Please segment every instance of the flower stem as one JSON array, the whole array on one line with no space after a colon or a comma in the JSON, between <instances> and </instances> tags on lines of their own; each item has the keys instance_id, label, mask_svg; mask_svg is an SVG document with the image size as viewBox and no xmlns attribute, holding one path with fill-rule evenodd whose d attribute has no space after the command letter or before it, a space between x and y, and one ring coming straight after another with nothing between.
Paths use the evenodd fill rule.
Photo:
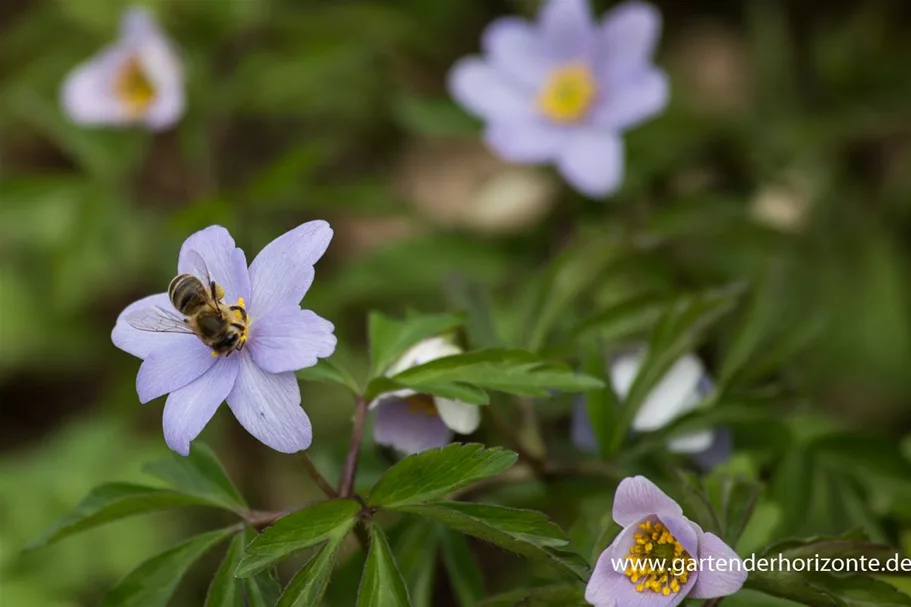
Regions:
<instances>
[{"instance_id":1,"label":"flower stem","mask_svg":"<svg viewBox=\"0 0 911 607\"><path fill-rule=\"evenodd\" d=\"M308 473L327 497L331 499L339 497L338 494L328 481L320 472L315 465L306 452L300 452L299 457Z\"/></svg>"},{"instance_id":2,"label":"flower stem","mask_svg":"<svg viewBox=\"0 0 911 607\"><path fill-rule=\"evenodd\" d=\"M351 438L344 468L339 482L338 495L344 498L351 497L353 494L359 456L363 434L363 430L367 409L367 403L363 396L357 396L354 421Z\"/></svg>"}]
</instances>

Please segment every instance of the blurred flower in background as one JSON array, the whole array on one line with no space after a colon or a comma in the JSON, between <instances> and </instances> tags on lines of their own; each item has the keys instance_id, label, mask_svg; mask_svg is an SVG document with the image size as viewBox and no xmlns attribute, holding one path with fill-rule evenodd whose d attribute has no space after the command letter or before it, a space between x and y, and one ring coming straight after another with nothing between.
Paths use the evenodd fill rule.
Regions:
<instances>
[{"instance_id":1,"label":"blurred flower in background","mask_svg":"<svg viewBox=\"0 0 911 607\"><path fill-rule=\"evenodd\" d=\"M562 176L577 190L592 197L603 197L616 191L623 182L624 154L621 133L662 111L668 101L668 83L665 73L651 64L651 57L658 42L661 19L656 9L647 3L627 2L610 11L599 26L594 20L586 0L551 0L542 7L537 25L512 17L495 20L485 31L482 42L485 58L471 57L460 60L448 75L451 95L467 109L487 121L485 142L505 160L518 163L555 163Z\"/></svg>"},{"instance_id":2,"label":"blurred flower in background","mask_svg":"<svg viewBox=\"0 0 911 607\"><path fill-rule=\"evenodd\" d=\"M452 440L453 433L470 434L478 428L481 420L479 406L455 400L419 393L405 389L379 395L369 406L375 410L374 439L380 444L390 446L405 453L417 453L431 448L444 446ZM420 342L411 348L386 372L386 376L392 376L405 370L437 359L461 353L461 349L442 337L434 337Z\"/></svg>"},{"instance_id":3,"label":"blurred flower in background","mask_svg":"<svg viewBox=\"0 0 911 607\"><path fill-rule=\"evenodd\" d=\"M73 121L85 125L118 125L143 124L152 130L166 129L181 119L185 107L184 70L182 62L171 42L160 29L149 12L140 8L129 8L123 13L118 40L70 72L62 86L62 106Z\"/></svg>"}]
</instances>

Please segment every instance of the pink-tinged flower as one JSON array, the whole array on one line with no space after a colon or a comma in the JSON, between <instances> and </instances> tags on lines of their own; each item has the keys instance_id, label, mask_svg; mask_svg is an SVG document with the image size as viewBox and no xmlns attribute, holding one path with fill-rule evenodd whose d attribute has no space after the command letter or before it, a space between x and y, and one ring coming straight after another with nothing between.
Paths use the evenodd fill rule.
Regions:
<instances>
[{"instance_id":1,"label":"pink-tinged flower","mask_svg":"<svg viewBox=\"0 0 911 607\"><path fill-rule=\"evenodd\" d=\"M480 423L480 411L478 406L451 399L421 393L408 389L378 395L369 406L376 411L374 426L374 439L379 444L390 446L404 453L413 454L435 447L444 446L452 440L454 433L469 434L475 431ZM405 370L443 357L461 353L461 349L442 337L435 337L421 341L410 349L386 371L385 375L390 377Z\"/></svg>"},{"instance_id":2,"label":"pink-tinged flower","mask_svg":"<svg viewBox=\"0 0 911 607\"><path fill-rule=\"evenodd\" d=\"M612 9L599 24L594 19L587 0L546 0L536 24L512 17L498 19L489 25L482 38L483 57L468 57L456 63L449 76L449 89L454 98L468 110L486 121L485 141L502 159L516 163L554 163L569 184L589 196L600 197L613 193L621 185L624 169L622 132L663 111L669 96L666 74L651 63L659 37L661 21L658 11L648 3L631 0Z\"/></svg>"},{"instance_id":3,"label":"pink-tinged flower","mask_svg":"<svg viewBox=\"0 0 911 607\"><path fill-rule=\"evenodd\" d=\"M741 588L747 576L743 562L735 552L716 535L706 532L684 516L680 506L645 477L637 476L622 480L615 494L612 514L613 520L623 528L611 545L602 552L586 588L585 599L596 607L674 607L687 598L696 599L718 598L732 594Z\"/></svg>"},{"instance_id":4,"label":"pink-tinged flower","mask_svg":"<svg viewBox=\"0 0 911 607\"><path fill-rule=\"evenodd\" d=\"M170 449L187 456L191 441L196 438L224 400L240 423L257 439L279 452L292 453L308 448L312 439L311 422L301 406L299 386L294 371L311 366L335 352L336 340L333 324L299 305L314 280L314 265L327 249L333 233L326 221L310 221L270 242L247 267L245 256L224 227L212 226L190 236L181 246L177 273L195 276L219 296L218 306L231 312L236 339L220 346L208 345L190 329L184 316L178 312L167 293L152 295L131 304L119 316L111 338L117 347L143 360L137 378L137 392L142 403L168 394L163 415L164 436Z\"/></svg>"},{"instance_id":5,"label":"pink-tinged flower","mask_svg":"<svg viewBox=\"0 0 911 607\"><path fill-rule=\"evenodd\" d=\"M62 106L73 121L83 125L117 125L142 124L152 130L165 129L177 122L184 112L185 104L184 75L183 65L172 43L158 27L150 13L140 7L125 10L121 22L119 39L71 71L62 85Z\"/></svg>"}]
</instances>

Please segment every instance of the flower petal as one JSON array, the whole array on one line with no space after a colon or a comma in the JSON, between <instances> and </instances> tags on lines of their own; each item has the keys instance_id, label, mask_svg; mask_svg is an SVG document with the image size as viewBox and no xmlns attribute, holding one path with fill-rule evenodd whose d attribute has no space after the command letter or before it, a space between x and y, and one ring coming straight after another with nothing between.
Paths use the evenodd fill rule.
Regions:
<instances>
[{"instance_id":1,"label":"flower petal","mask_svg":"<svg viewBox=\"0 0 911 607\"><path fill-rule=\"evenodd\" d=\"M539 14L539 24L549 55L558 61L564 62L588 58L593 50L596 28L588 0L548 0L541 8Z\"/></svg>"},{"instance_id":2,"label":"flower petal","mask_svg":"<svg viewBox=\"0 0 911 607\"><path fill-rule=\"evenodd\" d=\"M623 143L619 136L611 132L589 130L578 130L568 139L567 144L561 151L557 160L557 165L562 175L575 189L586 195L593 197L603 197L612 193L618 189L622 182L624 167L624 158Z\"/></svg>"},{"instance_id":3,"label":"flower petal","mask_svg":"<svg viewBox=\"0 0 911 607\"><path fill-rule=\"evenodd\" d=\"M195 337L187 336L193 338L182 341L175 345L166 345L151 352L144 360L139 370L136 382L137 392L141 402L145 403L153 399L181 388L200 377L214 365L218 357L212 356L212 350Z\"/></svg>"},{"instance_id":4,"label":"flower petal","mask_svg":"<svg viewBox=\"0 0 911 607\"><path fill-rule=\"evenodd\" d=\"M255 363L262 369L271 373L278 373L306 368L315 365L318 359L330 357L335 349L337 340L333 333L334 327L332 323L307 310L301 310L298 305L274 308L264 319L257 317L250 326L250 333L247 345Z\"/></svg>"},{"instance_id":5,"label":"flower petal","mask_svg":"<svg viewBox=\"0 0 911 607\"><path fill-rule=\"evenodd\" d=\"M715 435L715 431L711 429L705 429L675 436L669 439L667 443L668 450L675 453L681 453L690 454L702 452L708 449L712 445Z\"/></svg>"},{"instance_id":6,"label":"flower petal","mask_svg":"<svg viewBox=\"0 0 911 607\"><path fill-rule=\"evenodd\" d=\"M404 453L411 454L446 445L451 441L453 434L440 417L414 407L407 402L397 397L388 397L377 403L374 425L374 439L378 444L390 446Z\"/></svg>"},{"instance_id":7,"label":"flower petal","mask_svg":"<svg viewBox=\"0 0 911 607\"><path fill-rule=\"evenodd\" d=\"M664 111L667 106L669 98L669 84L667 76L661 69L649 68L627 76L622 81L612 80L608 77L601 77L602 87L606 92L601 101L592 112L592 124L604 129L615 131L621 131L634 126Z\"/></svg>"},{"instance_id":8,"label":"flower petal","mask_svg":"<svg viewBox=\"0 0 911 607\"><path fill-rule=\"evenodd\" d=\"M680 358L668 371L644 400L632 424L633 429L637 431L650 431L659 429L696 407L700 401L698 394L698 386L705 373L702 363L695 355L687 354ZM643 355L639 355L638 362L632 359L637 374ZM623 392L624 398L629 389L628 386ZM630 359L624 364L630 367ZM614 372L612 368L612 383ZM625 373L629 375L628 368Z\"/></svg>"},{"instance_id":9,"label":"flower petal","mask_svg":"<svg viewBox=\"0 0 911 607\"><path fill-rule=\"evenodd\" d=\"M252 262L249 273L252 291L250 305L253 315L266 316L273 307L280 305L298 305L310 287L315 275L314 264L323 256L333 236L333 232L327 221L318 220L305 223L280 236L264 247Z\"/></svg>"},{"instance_id":10,"label":"flower petal","mask_svg":"<svg viewBox=\"0 0 911 607\"><path fill-rule=\"evenodd\" d=\"M574 404L571 420L571 439L574 445L582 451L589 452L597 452L598 449L597 440L588 415L587 406L584 400L581 399Z\"/></svg>"},{"instance_id":11,"label":"flower petal","mask_svg":"<svg viewBox=\"0 0 911 607\"><path fill-rule=\"evenodd\" d=\"M691 556L695 557L698 555L700 548L699 536L689 520L684 517L666 514L657 516L660 520L675 538Z\"/></svg>"},{"instance_id":12,"label":"flower petal","mask_svg":"<svg viewBox=\"0 0 911 607\"><path fill-rule=\"evenodd\" d=\"M309 418L300 405L301 401L298 382L293 372L271 374L259 368L248 353L241 351L238 373L234 388L227 398L228 405L240 423L251 434L261 442L275 450L284 453L294 453L308 448L312 441L312 428Z\"/></svg>"},{"instance_id":13,"label":"flower petal","mask_svg":"<svg viewBox=\"0 0 911 607\"><path fill-rule=\"evenodd\" d=\"M450 71L448 77L448 88L452 97L468 111L487 120L505 119L517 122L533 119L536 115L532 92L512 80L479 57L466 57L457 62Z\"/></svg>"},{"instance_id":14,"label":"flower petal","mask_svg":"<svg viewBox=\"0 0 911 607\"><path fill-rule=\"evenodd\" d=\"M238 357L219 357L214 365L199 378L179 389L169 394L163 412L163 431L166 442L173 451L185 456L189 454L191 441L197 437L233 388L239 365Z\"/></svg>"},{"instance_id":15,"label":"flower petal","mask_svg":"<svg viewBox=\"0 0 911 607\"><path fill-rule=\"evenodd\" d=\"M747 574L743 562L733 549L726 544L717 536L711 533L706 533L699 539L699 556L700 560L712 557L716 566L701 568L698 579L689 594L690 598L707 599L722 597L732 594L740 590L747 578ZM723 566L718 566L718 562L723 562Z\"/></svg>"},{"instance_id":16,"label":"flower petal","mask_svg":"<svg viewBox=\"0 0 911 607\"><path fill-rule=\"evenodd\" d=\"M225 289L225 302L234 303L240 298L250 299L250 280L243 251L236 247L233 239L225 228L216 225L201 230L188 237L183 244L179 256L178 273L190 273L205 281L207 270L211 279Z\"/></svg>"},{"instance_id":17,"label":"flower petal","mask_svg":"<svg viewBox=\"0 0 911 607\"><path fill-rule=\"evenodd\" d=\"M599 34L599 65L603 65L614 78L622 77L630 70L638 70L649 63L659 41L661 31L662 19L659 10L649 3L634 0L620 4L606 13Z\"/></svg>"},{"instance_id":18,"label":"flower petal","mask_svg":"<svg viewBox=\"0 0 911 607\"><path fill-rule=\"evenodd\" d=\"M469 404L456 400L435 397L434 400L440 417L445 425L450 429L457 433L465 435L473 433L479 427L481 420L480 406Z\"/></svg>"},{"instance_id":19,"label":"flower petal","mask_svg":"<svg viewBox=\"0 0 911 607\"><path fill-rule=\"evenodd\" d=\"M412 367L421 365L431 361L448 356L461 353L461 349L443 337L433 337L422 340L407 350L386 372L385 376L392 376Z\"/></svg>"},{"instance_id":20,"label":"flower petal","mask_svg":"<svg viewBox=\"0 0 911 607\"><path fill-rule=\"evenodd\" d=\"M723 427L715 429L714 434L713 441L709 448L702 452L693 454L692 457L697 466L706 471L710 470L720 464L728 461L731 457L733 450L733 439L732 434L729 429Z\"/></svg>"},{"instance_id":21,"label":"flower petal","mask_svg":"<svg viewBox=\"0 0 911 607\"><path fill-rule=\"evenodd\" d=\"M119 315L112 333L112 340L115 346L139 358L145 358L155 350L166 346L177 347L183 342L199 341L194 335L174 333L143 331L135 328L124 320L130 315L140 310L155 307L167 309L173 308L166 292L143 298L127 306Z\"/></svg>"},{"instance_id":22,"label":"flower petal","mask_svg":"<svg viewBox=\"0 0 911 607\"><path fill-rule=\"evenodd\" d=\"M84 125L124 125L134 122L134 116L115 94L114 81L121 68L130 57L130 50L122 44L116 44L108 47L73 69L66 77L61 88L61 103L65 112L74 122Z\"/></svg>"},{"instance_id":23,"label":"flower petal","mask_svg":"<svg viewBox=\"0 0 911 607\"><path fill-rule=\"evenodd\" d=\"M547 55L540 33L534 26L523 19L515 17L504 17L495 20L484 30L482 41L482 47L492 67L501 73L508 76L517 83L536 91L540 88L554 64L553 60Z\"/></svg>"},{"instance_id":24,"label":"flower petal","mask_svg":"<svg viewBox=\"0 0 911 607\"><path fill-rule=\"evenodd\" d=\"M616 490L613 506L612 515L614 521L625 527L649 515L668 516L682 516L683 512L680 506L653 483L642 475L623 479Z\"/></svg>"},{"instance_id":25,"label":"flower petal","mask_svg":"<svg viewBox=\"0 0 911 607\"><path fill-rule=\"evenodd\" d=\"M569 135L566 130L543 121L536 120L518 122L497 120L488 124L484 136L487 145L503 160L514 163L545 163L555 159L569 139Z\"/></svg>"}]
</instances>

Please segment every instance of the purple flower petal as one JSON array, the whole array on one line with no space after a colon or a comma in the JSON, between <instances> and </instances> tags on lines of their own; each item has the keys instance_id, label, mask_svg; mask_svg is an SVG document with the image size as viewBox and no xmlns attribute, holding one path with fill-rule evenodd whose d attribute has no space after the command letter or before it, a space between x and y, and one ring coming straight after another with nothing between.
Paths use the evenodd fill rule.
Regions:
<instances>
[{"instance_id":1,"label":"purple flower petal","mask_svg":"<svg viewBox=\"0 0 911 607\"><path fill-rule=\"evenodd\" d=\"M655 68L641 70L621 82L614 82L602 76L602 87L605 91L603 98L592 113L592 124L603 129L619 131L632 127L664 111L669 99L669 83L666 75L662 70Z\"/></svg>"},{"instance_id":2,"label":"purple flower petal","mask_svg":"<svg viewBox=\"0 0 911 607\"><path fill-rule=\"evenodd\" d=\"M165 404L163 415L163 431L166 442L173 451L185 456L189 454L191 441L197 437L233 388L239 365L237 357L219 357L214 365L199 378L179 389L170 393Z\"/></svg>"},{"instance_id":3,"label":"purple flower petal","mask_svg":"<svg viewBox=\"0 0 911 607\"><path fill-rule=\"evenodd\" d=\"M723 427L715 429L713 443L708 449L700 453L693 454L692 458L698 467L705 471L710 470L720 464L728 461L731 457L733 450L733 438L729 429Z\"/></svg>"},{"instance_id":4,"label":"purple flower petal","mask_svg":"<svg viewBox=\"0 0 911 607\"><path fill-rule=\"evenodd\" d=\"M688 519L684 517L665 514L657 516L660 520L676 539L691 556L695 557L699 554L700 544L698 534Z\"/></svg>"},{"instance_id":5,"label":"purple flower petal","mask_svg":"<svg viewBox=\"0 0 911 607\"><path fill-rule=\"evenodd\" d=\"M554 59L561 62L568 62L589 58L593 50L596 29L588 0L548 0L542 7L539 13L539 24L548 53Z\"/></svg>"},{"instance_id":6,"label":"purple flower petal","mask_svg":"<svg viewBox=\"0 0 911 607\"><path fill-rule=\"evenodd\" d=\"M249 272L252 291L249 307L253 315L264 317L275 307L281 305L298 305L310 287L315 275L314 265L324 254L334 233L326 221L317 220L305 223L275 239L264 248L252 262Z\"/></svg>"},{"instance_id":7,"label":"purple flower petal","mask_svg":"<svg viewBox=\"0 0 911 607\"><path fill-rule=\"evenodd\" d=\"M540 163L554 161L569 138L567 131L555 125L539 120L517 122L497 120L488 124L485 133L485 141L504 161L516 163Z\"/></svg>"},{"instance_id":8,"label":"purple flower petal","mask_svg":"<svg viewBox=\"0 0 911 607\"><path fill-rule=\"evenodd\" d=\"M531 93L536 92L541 87L554 63L551 57L546 54L539 31L531 24L524 20L516 17L504 17L494 21L485 29L482 40L482 47L492 67L516 82L529 88Z\"/></svg>"},{"instance_id":9,"label":"purple flower petal","mask_svg":"<svg viewBox=\"0 0 911 607\"><path fill-rule=\"evenodd\" d=\"M140 402L145 403L153 399L181 388L200 377L215 364L217 357L212 356L212 350L192 335L192 339L183 340L177 344L168 344L153 351L144 359L137 376L136 385Z\"/></svg>"},{"instance_id":10,"label":"purple flower petal","mask_svg":"<svg viewBox=\"0 0 911 607\"><path fill-rule=\"evenodd\" d=\"M706 533L701 536L699 543L699 559L706 559L713 557L715 565L709 567L708 562L700 571L697 581L689 594L690 598L707 599L722 597L732 594L740 590L747 577L743 562L735 552L717 536L711 533ZM717 565L718 561L724 562L723 566ZM739 569L735 563L740 562Z\"/></svg>"},{"instance_id":11,"label":"purple flower petal","mask_svg":"<svg viewBox=\"0 0 911 607\"><path fill-rule=\"evenodd\" d=\"M128 316L140 310L153 307L158 307L166 309L174 309L166 293L160 293L143 298L127 306L119 315L112 333L112 340L115 346L139 358L147 358L155 349L161 349L166 346L179 347L181 343L199 341L194 335L144 331L136 329L125 321Z\"/></svg>"},{"instance_id":12,"label":"purple flower petal","mask_svg":"<svg viewBox=\"0 0 911 607\"><path fill-rule=\"evenodd\" d=\"M211 226L193 234L185 240L181 248L178 264L178 272L192 274L205 281L207 268L211 278L225 289L225 301L233 304L239 298L250 299L250 281L247 271L245 257L242 251L235 246L235 242L226 229L220 226Z\"/></svg>"},{"instance_id":13,"label":"purple flower petal","mask_svg":"<svg viewBox=\"0 0 911 607\"><path fill-rule=\"evenodd\" d=\"M557 161L557 165L564 178L580 192L593 197L602 197L612 193L618 188L622 181L624 166L623 142L615 133L591 130L581 130L574 133L560 153Z\"/></svg>"},{"instance_id":14,"label":"purple flower petal","mask_svg":"<svg viewBox=\"0 0 911 607\"><path fill-rule=\"evenodd\" d=\"M122 14L120 24L120 37L133 40L143 38L160 36L160 31L156 22L151 12L147 9L143 7L134 6L126 9Z\"/></svg>"},{"instance_id":15,"label":"purple flower petal","mask_svg":"<svg viewBox=\"0 0 911 607\"><path fill-rule=\"evenodd\" d=\"M332 323L307 310L301 310L297 305L274 308L266 317L254 319L250 327L250 333L247 346L254 361L261 369L271 373L278 373L306 368L316 364L318 358L325 358L331 356L335 349L337 340L333 333L334 327Z\"/></svg>"},{"instance_id":16,"label":"purple flower petal","mask_svg":"<svg viewBox=\"0 0 911 607\"><path fill-rule=\"evenodd\" d=\"M413 406L405 400L394 397L388 397L377 403L374 426L374 439L379 444L390 446L404 453L413 454L435 447L445 446L452 440L453 432L446 426L438 415L434 415Z\"/></svg>"},{"instance_id":17,"label":"purple flower petal","mask_svg":"<svg viewBox=\"0 0 911 607\"><path fill-rule=\"evenodd\" d=\"M536 117L533 96L519 84L512 81L480 57L468 57L457 62L450 71L448 78L448 87L452 97L470 112L488 120L499 119L521 122L529 121Z\"/></svg>"},{"instance_id":18,"label":"purple flower petal","mask_svg":"<svg viewBox=\"0 0 911 607\"><path fill-rule=\"evenodd\" d=\"M308 448L312 440L312 428L308 416L300 406L301 401L298 382L293 372L273 374L260 369L247 352L240 352L239 370L234 387L227 399L228 404L237 419L246 430L261 442L275 450L284 453L294 453Z\"/></svg>"},{"instance_id":19,"label":"purple flower petal","mask_svg":"<svg viewBox=\"0 0 911 607\"><path fill-rule=\"evenodd\" d=\"M654 514L660 517L667 516L674 516L679 517L683 515L681 507L649 480L642 476L636 476L623 479L616 490L613 506L612 516L614 521L625 527L647 516Z\"/></svg>"},{"instance_id":20,"label":"purple flower petal","mask_svg":"<svg viewBox=\"0 0 911 607\"><path fill-rule=\"evenodd\" d=\"M588 452L597 452L598 449L597 440L587 413L587 406L584 399L579 399L574 405L571 420L571 439L573 443L578 449Z\"/></svg>"},{"instance_id":21,"label":"purple flower petal","mask_svg":"<svg viewBox=\"0 0 911 607\"><path fill-rule=\"evenodd\" d=\"M599 34L599 63L610 77L614 81L627 75L631 71L638 70L648 65L659 41L662 21L660 12L652 5L645 2L629 1L614 7L605 16Z\"/></svg>"},{"instance_id":22,"label":"purple flower petal","mask_svg":"<svg viewBox=\"0 0 911 607\"><path fill-rule=\"evenodd\" d=\"M93 57L73 69L67 76L61 88L61 103L65 112L74 122L84 125L124 125L134 121L134 116L126 105L114 93L114 81L119 71L130 58L130 50L122 44L116 44L108 47Z\"/></svg>"}]
</instances>

